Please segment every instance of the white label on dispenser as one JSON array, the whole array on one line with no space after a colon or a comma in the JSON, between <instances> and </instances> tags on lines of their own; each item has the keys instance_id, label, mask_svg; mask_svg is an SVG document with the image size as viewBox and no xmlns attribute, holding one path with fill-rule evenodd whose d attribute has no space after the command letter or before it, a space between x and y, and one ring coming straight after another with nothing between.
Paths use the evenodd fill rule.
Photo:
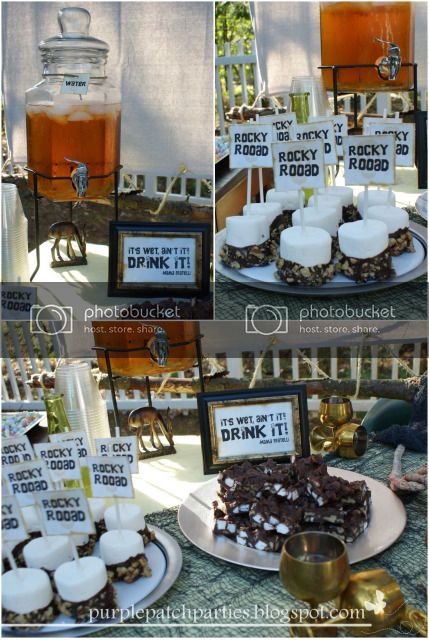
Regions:
<instances>
[{"instance_id":1,"label":"white label on dispenser","mask_svg":"<svg viewBox=\"0 0 429 640\"><path fill-rule=\"evenodd\" d=\"M295 139L299 141L312 141L321 140L324 145L324 163L327 165L334 165L337 161L337 156L335 138L333 122L329 121L324 122L317 122L313 123L297 124L294 128Z\"/></svg>"},{"instance_id":2,"label":"white label on dispenser","mask_svg":"<svg viewBox=\"0 0 429 640\"><path fill-rule=\"evenodd\" d=\"M414 167L415 125L412 123L371 123L369 127L370 134L379 135L388 134L392 134L395 136L396 166Z\"/></svg>"},{"instance_id":3,"label":"white label on dispenser","mask_svg":"<svg viewBox=\"0 0 429 640\"><path fill-rule=\"evenodd\" d=\"M123 437L99 438L95 440L97 455L101 456L122 457L126 457L129 463L131 473L138 473L138 455L137 436L126 436Z\"/></svg>"},{"instance_id":4,"label":"white label on dispenser","mask_svg":"<svg viewBox=\"0 0 429 640\"><path fill-rule=\"evenodd\" d=\"M49 436L50 441L55 443L62 442L73 442L76 444L81 466L85 466L85 462L84 458L91 455L91 451L87 435L84 431L71 431L73 432L68 432L53 434Z\"/></svg>"},{"instance_id":5,"label":"white label on dispenser","mask_svg":"<svg viewBox=\"0 0 429 640\"><path fill-rule=\"evenodd\" d=\"M2 501L1 514L2 512L2 537L3 541L11 541L26 539L27 534L25 526L19 506L15 496L3 496Z\"/></svg>"},{"instance_id":6,"label":"white label on dispenser","mask_svg":"<svg viewBox=\"0 0 429 640\"><path fill-rule=\"evenodd\" d=\"M62 94L71 94L86 95L88 91L90 78L90 74L76 74L72 75L64 75L64 77L60 92Z\"/></svg>"},{"instance_id":7,"label":"white label on dispenser","mask_svg":"<svg viewBox=\"0 0 429 640\"><path fill-rule=\"evenodd\" d=\"M58 482L70 480L81 480L81 474L77 447L74 442L56 443L39 443L34 445L35 452L37 457L45 461L49 469L53 481Z\"/></svg>"},{"instance_id":8,"label":"white label on dispenser","mask_svg":"<svg viewBox=\"0 0 429 640\"><path fill-rule=\"evenodd\" d=\"M134 493L129 463L126 458L97 456L92 456L87 458L92 494L93 497L98 497L103 498L115 496L121 498L134 498Z\"/></svg>"},{"instance_id":9,"label":"white label on dispenser","mask_svg":"<svg viewBox=\"0 0 429 640\"><path fill-rule=\"evenodd\" d=\"M2 466L6 465L15 464L27 461L33 460L35 457L33 449L27 436L23 435L9 438L3 438L1 450L1 458Z\"/></svg>"},{"instance_id":10,"label":"white label on dispenser","mask_svg":"<svg viewBox=\"0 0 429 640\"><path fill-rule=\"evenodd\" d=\"M328 116L310 116L307 121L311 123L317 122L321 122L332 121L334 126L334 132L335 136L336 148L338 156L343 156L343 151L342 142L344 136L348 135L348 123L346 115L341 114L335 115L333 114Z\"/></svg>"},{"instance_id":11,"label":"white label on dispenser","mask_svg":"<svg viewBox=\"0 0 429 640\"><path fill-rule=\"evenodd\" d=\"M387 117L385 118L381 117L367 116L363 117L363 132L362 130L363 135L370 135L370 125L374 123L376 124L387 123L402 123L402 118L396 117L396 114L395 117Z\"/></svg>"},{"instance_id":12,"label":"white label on dispenser","mask_svg":"<svg viewBox=\"0 0 429 640\"><path fill-rule=\"evenodd\" d=\"M21 507L33 505L35 501L34 493L47 491L52 489L52 484L48 468L45 462L37 460L18 464L10 465L3 467L2 472L8 494L15 495L19 504Z\"/></svg>"},{"instance_id":13,"label":"white label on dispenser","mask_svg":"<svg viewBox=\"0 0 429 640\"><path fill-rule=\"evenodd\" d=\"M263 167L268 168L273 166L271 149L272 137L272 126L269 124L236 124L230 126L230 168L244 168Z\"/></svg>"},{"instance_id":14,"label":"white label on dispenser","mask_svg":"<svg viewBox=\"0 0 429 640\"><path fill-rule=\"evenodd\" d=\"M259 123L264 124L271 124L272 128L272 143L287 142L293 139L293 128L296 123L296 113L293 112L288 113L264 116L260 116Z\"/></svg>"},{"instance_id":15,"label":"white label on dispenser","mask_svg":"<svg viewBox=\"0 0 429 640\"><path fill-rule=\"evenodd\" d=\"M345 137L343 141L344 157L344 167L345 181L346 185L390 185L395 183L395 136L391 134L390 135L352 136Z\"/></svg>"},{"instance_id":16,"label":"white label on dispenser","mask_svg":"<svg viewBox=\"0 0 429 640\"><path fill-rule=\"evenodd\" d=\"M322 140L304 141L273 144L274 170L274 177L275 189L279 191L296 190L306 188L320 188L325 186L324 163L324 145Z\"/></svg>"},{"instance_id":17,"label":"white label on dispenser","mask_svg":"<svg viewBox=\"0 0 429 640\"><path fill-rule=\"evenodd\" d=\"M48 535L89 534L95 533L95 528L87 499L84 490L76 488L77 489L69 489L45 492L36 496L37 505L39 505L44 527Z\"/></svg>"}]
</instances>

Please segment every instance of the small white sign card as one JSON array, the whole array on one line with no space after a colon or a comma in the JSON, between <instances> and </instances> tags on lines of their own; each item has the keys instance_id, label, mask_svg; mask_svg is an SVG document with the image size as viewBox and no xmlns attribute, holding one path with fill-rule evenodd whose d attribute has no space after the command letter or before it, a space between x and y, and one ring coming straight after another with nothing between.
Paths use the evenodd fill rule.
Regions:
<instances>
[{"instance_id":1,"label":"small white sign card","mask_svg":"<svg viewBox=\"0 0 429 640\"><path fill-rule=\"evenodd\" d=\"M39 443L34 445L36 455L39 459L44 460L49 469L52 481L55 482L60 482L72 480L81 480L81 472L77 447L75 442L67 442L59 443L51 442L49 443Z\"/></svg>"},{"instance_id":2,"label":"small white sign card","mask_svg":"<svg viewBox=\"0 0 429 640\"><path fill-rule=\"evenodd\" d=\"M53 434L49 436L50 441L56 443L74 442L76 445L81 466L85 466L85 462L84 458L91 455L91 450L88 439L87 434L83 431L71 431L73 432L68 432Z\"/></svg>"},{"instance_id":3,"label":"small white sign card","mask_svg":"<svg viewBox=\"0 0 429 640\"><path fill-rule=\"evenodd\" d=\"M293 139L293 128L296 124L296 113L293 112L288 113L264 116L260 116L259 121L262 124L271 124L272 128L272 143L287 142Z\"/></svg>"},{"instance_id":4,"label":"small white sign card","mask_svg":"<svg viewBox=\"0 0 429 640\"><path fill-rule=\"evenodd\" d=\"M130 498L134 497L134 493L129 463L124 457L117 457L92 456L87 458L91 488L93 497L99 497L104 498L109 497L126 498Z\"/></svg>"},{"instance_id":5,"label":"small white sign card","mask_svg":"<svg viewBox=\"0 0 429 640\"><path fill-rule=\"evenodd\" d=\"M315 141L319 140L323 142L324 146L324 161L325 165L335 165L337 161L337 155L333 122L329 121L319 122L301 124L297 124L294 128L295 139L299 141Z\"/></svg>"},{"instance_id":6,"label":"small white sign card","mask_svg":"<svg viewBox=\"0 0 429 640\"><path fill-rule=\"evenodd\" d=\"M28 461L35 459L35 455L31 443L26 435L8 438L3 438L1 450L1 454L2 466Z\"/></svg>"},{"instance_id":7,"label":"small white sign card","mask_svg":"<svg viewBox=\"0 0 429 640\"><path fill-rule=\"evenodd\" d=\"M13 465L8 465L3 468L2 473L8 493L16 496L18 502L21 507L33 505L35 500L34 493L51 490L53 488L47 465L43 460L35 460Z\"/></svg>"},{"instance_id":8,"label":"small white sign card","mask_svg":"<svg viewBox=\"0 0 429 640\"><path fill-rule=\"evenodd\" d=\"M12 495L13 496L6 496L2 497L2 505L1 509L2 515L2 540L7 541L23 540L27 537L27 533L22 515L16 497Z\"/></svg>"},{"instance_id":9,"label":"small white sign card","mask_svg":"<svg viewBox=\"0 0 429 640\"><path fill-rule=\"evenodd\" d=\"M371 123L369 127L369 133L375 135L393 134L395 136L396 152L396 166L414 167L415 149L415 127L414 123L396 123Z\"/></svg>"},{"instance_id":10,"label":"small white sign card","mask_svg":"<svg viewBox=\"0 0 429 640\"><path fill-rule=\"evenodd\" d=\"M272 145L274 162L274 177L275 189L278 191L294 190L308 188L317 188L325 186L324 149L324 144L322 140L317 140L313 141L298 141L283 143L276 143Z\"/></svg>"},{"instance_id":11,"label":"small white sign card","mask_svg":"<svg viewBox=\"0 0 429 640\"><path fill-rule=\"evenodd\" d=\"M95 533L95 529L87 498L84 490L76 488L51 491L36 495L36 500L39 507L46 535L92 534Z\"/></svg>"},{"instance_id":12,"label":"small white sign card","mask_svg":"<svg viewBox=\"0 0 429 640\"><path fill-rule=\"evenodd\" d=\"M366 136L348 136L343 139L344 159L344 172L346 185L391 185L395 183L395 139L393 135L370 135Z\"/></svg>"},{"instance_id":13,"label":"small white sign card","mask_svg":"<svg viewBox=\"0 0 429 640\"><path fill-rule=\"evenodd\" d=\"M272 136L272 128L271 124L235 124L230 126L230 168L243 168L250 169L254 167L268 168L272 166L272 156L271 152Z\"/></svg>"},{"instance_id":14,"label":"small white sign card","mask_svg":"<svg viewBox=\"0 0 429 640\"><path fill-rule=\"evenodd\" d=\"M98 456L119 457L126 457L130 466L130 470L131 474L138 473L138 451L137 436L126 436L124 437L119 437L101 438L95 439L96 451Z\"/></svg>"},{"instance_id":15,"label":"small white sign card","mask_svg":"<svg viewBox=\"0 0 429 640\"><path fill-rule=\"evenodd\" d=\"M381 117L367 116L363 117L363 132L362 130L363 135L370 135L370 126L374 123L378 124L385 123L402 123L402 118L399 118L395 113L395 117Z\"/></svg>"},{"instance_id":16,"label":"small white sign card","mask_svg":"<svg viewBox=\"0 0 429 640\"><path fill-rule=\"evenodd\" d=\"M293 424L293 406L291 402L280 403L275 400L271 403L267 402L250 404L236 407L232 405L214 408L214 417L219 459L235 458L239 449L241 456L264 456L264 450L269 456L275 453L286 454L295 452L295 446Z\"/></svg>"},{"instance_id":17,"label":"small white sign card","mask_svg":"<svg viewBox=\"0 0 429 640\"><path fill-rule=\"evenodd\" d=\"M333 121L336 146L337 155L342 157L343 153L342 142L344 136L348 135L348 125L347 116L341 114L335 115L334 114L327 116L310 116L307 121L312 123L317 122Z\"/></svg>"}]
</instances>

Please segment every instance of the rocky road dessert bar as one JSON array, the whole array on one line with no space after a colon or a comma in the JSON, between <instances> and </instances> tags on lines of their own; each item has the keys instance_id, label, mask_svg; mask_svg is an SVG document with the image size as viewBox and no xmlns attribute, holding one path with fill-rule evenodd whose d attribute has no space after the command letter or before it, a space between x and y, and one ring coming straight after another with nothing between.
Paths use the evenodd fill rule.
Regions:
<instances>
[{"instance_id":1,"label":"rocky road dessert bar","mask_svg":"<svg viewBox=\"0 0 429 640\"><path fill-rule=\"evenodd\" d=\"M260 550L278 552L288 536L303 530L318 530L334 533L346 542L352 542L368 527L371 497L369 489L364 481L351 482L329 474L321 456L310 456L291 463L279 464L271 460L255 465L247 462L229 467L219 474L218 500L213 501L214 517L214 534L225 536L239 544Z\"/></svg>"}]
</instances>

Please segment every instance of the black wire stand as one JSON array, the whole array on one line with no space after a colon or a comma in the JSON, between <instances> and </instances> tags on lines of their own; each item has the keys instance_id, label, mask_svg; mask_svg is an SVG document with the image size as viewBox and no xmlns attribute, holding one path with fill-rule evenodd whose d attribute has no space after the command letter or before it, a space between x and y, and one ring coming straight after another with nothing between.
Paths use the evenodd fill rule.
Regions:
<instances>
[{"instance_id":1,"label":"black wire stand","mask_svg":"<svg viewBox=\"0 0 429 640\"><path fill-rule=\"evenodd\" d=\"M109 387L112 399L115 433L118 437L120 434L120 425L119 412L115 390L115 379L123 376L113 376L110 355L112 353L128 353L147 352L155 364L157 362L153 359L148 346L125 348L94 346L92 349L104 355L109 383ZM199 334L190 340L176 343L169 343L169 350L193 344L195 344L198 372L199 376L200 390L203 393L205 389L202 360L203 356L202 347L202 342L203 334ZM149 452L140 450L139 455L140 459L150 458L175 453L174 447L165 446L160 442L161 446L154 451ZM153 407L152 400L152 395L149 376L145 376L146 391L148 404L148 407Z\"/></svg>"},{"instance_id":2,"label":"black wire stand","mask_svg":"<svg viewBox=\"0 0 429 640\"><path fill-rule=\"evenodd\" d=\"M39 195L38 186L38 179L41 178L51 181L72 181L70 176L61 177L59 176L50 176L39 172L27 166L23 169L33 176L34 219L36 254L36 267L30 278L30 282L32 282L40 267L40 234L39 211L39 201L43 196ZM93 180L99 180L108 178L114 174L114 204L115 220L119 219L119 187L120 171L123 165L119 165L109 173L104 175L88 176L88 183ZM77 202L91 201L92 200L83 198L69 201L70 207L70 222L73 218L73 205Z\"/></svg>"},{"instance_id":3,"label":"black wire stand","mask_svg":"<svg viewBox=\"0 0 429 640\"><path fill-rule=\"evenodd\" d=\"M331 70L333 75L332 81L334 100L334 114L338 116L338 96L348 93L353 93L354 123L354 129L358 129L358 102L357 98L358 92L344 90L339 92L338 87L338 74L343 69L368 69L373 68L377 74L378 65L374 64L353 64L351 65L322 65L317 68L324 70ZM400 67L413 67L413 88L408 90L413 92L413 101L414 113L418 112L418 84L417 63L402 63ZM384 87L384 89L388 89L388 87ZM396 89L392 86L392 90Z\"/></svg>"}]
</instances>

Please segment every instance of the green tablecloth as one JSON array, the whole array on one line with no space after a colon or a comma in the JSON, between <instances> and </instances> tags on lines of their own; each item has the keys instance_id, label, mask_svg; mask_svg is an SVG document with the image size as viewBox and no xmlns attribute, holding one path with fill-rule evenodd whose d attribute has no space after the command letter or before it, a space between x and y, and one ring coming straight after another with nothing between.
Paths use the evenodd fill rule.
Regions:
<instances>
[{"instance_id":1,"label":"green tablecloth","mask_svg":"<svg viewBox=\"0 0 429 640\"><path fill-rule=\"evenodd\" d=\"M171 590L152 607L159 610L186 608L199 609L212 613L225 606L227 610L247 610L253 612L255 605L269 610L274 617L277 611L300 605L281 587L277 573L243 568L215 559L196 548L182 535L177 523L177 509L173 508L154 513L147 517L148 522L163 528L179 542L183 555L183 568L180 576ZM405 499L408 521L404 533L394 545L374 558L354 565L353 570L381 567L386 568L399 582L408 603L422 609L426 607L426 495L419 494ZM143 623L133 627L120 626L104 628L91 635L95 637L253 637L290 637L290 630L284 626L269 626L280 620L267 620L263 627L254 627L230 620L232 624L229 628L192 626L184 627L158 619L157 623L165 622L165 626L150 627L150 623ZM362 473L385 483L391 469L394 448L372 444L364 457L358 460L345 460L330 456L329 464ZM425 456L407 451L403 461L405 470L415 469L424 462ZM407 635L395 629L388 636Z\"/></svg>"},{"instance_id":2,"label":"green tablecloth","mask_svg":"<svg viewBox=\"0 0 429 640\"><path fill-rule=\"evenodd\" d=\"M216 271L215 297L216 295L215 316L217 320L243 320L246 316L246 307L250 305L257 306L270 305L276 307L282 307L287 306L289 320L299 320L301 310L307 310L310 303L314 309L319 310L328 308L343 310L346 303L352 308L367 309L373 305L379 308L394 308L394 315L390 319L419 320L427 318L427 276L422 276L409 283L392 287L378 292L367 292L356 295L339 295L331 297L311 296L301 296L270 292L237 283ZM410 218L420 224L427 224L420 216L415 213L410 212ZM327 317L322 318L328 320L336 316Z\"/></svg>"}]
</instances>

